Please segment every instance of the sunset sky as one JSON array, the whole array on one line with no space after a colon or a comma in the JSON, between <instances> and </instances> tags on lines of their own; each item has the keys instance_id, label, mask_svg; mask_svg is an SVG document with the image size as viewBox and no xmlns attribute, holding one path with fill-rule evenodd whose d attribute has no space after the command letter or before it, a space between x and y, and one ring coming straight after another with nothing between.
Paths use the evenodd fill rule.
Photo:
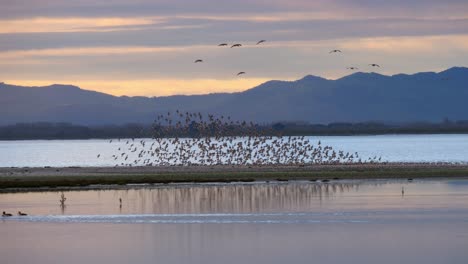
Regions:
<instances>
[{"instance_id":1,"label":"sunset sky","mask_svg":"<svg viewBox=\"0 0 468 264\"><path fill-rule=\"evenodd\" d=\"M377 70L381 74L412 73L423 71L440 71L453 66L468 66L468 2L464 0L286 0L203 0L199 1L175 0L0 0L0 81L13 84L33 86L57 83L78 85L83 88L118 95L135 95L154 96L243 91L271 79L294 80L309 74L335 79L351 73L346 67L354 66L363 71L371 71L369 63L378 63L383 67ZM217 47L222 42L244 44L241 48ZM342 54L328 54L333 49L343 50ZM256 42L262 38L268 41L257 46ZM204 59L203 63L193 64L195 59ZM241 71L248 73L240 77L235 76Z\"/></svg>"}]
</instances>

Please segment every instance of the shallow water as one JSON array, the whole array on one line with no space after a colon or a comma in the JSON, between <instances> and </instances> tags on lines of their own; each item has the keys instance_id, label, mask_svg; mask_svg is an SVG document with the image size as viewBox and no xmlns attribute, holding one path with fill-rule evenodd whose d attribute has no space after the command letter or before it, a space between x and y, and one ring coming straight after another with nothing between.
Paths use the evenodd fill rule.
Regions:
<instances>
[{"instance_id":1,"label":"shallow water","mask_svg":"<svg viewBox=\"0 0 468 264\"><path fill-rule=\"evenodd\" d=\"M380 136L329 136L309 137L312 143L316 144L319 140L325 145L331 146L335 149L351 153L358 152L362 158L382 157L382 160L392 162L468 162L468 135L382 135ZM126 140L116 141L115 139L111 145L108 140L35 140L31 141L0 141L0 167L38 167L49 166L56 167L79 166L113 166L117 164L111 156L117 153L118 148L124 148ZM101 154L100 158L96 157Z\"/></svg>"},{"instance_id":2,"label":"shallow water","mask_svg":"<svg viewBox=\"0 0 468 264\"><path fill-rule=\"evenodd\" d=\"M10 212L25 211L30 216L5 218L0 219L0 236L7 239L0 240L0 255L4 263L249 263L466 263L468 239L468 180L418 180L410 182L404 180L342 181L327 183L294 182L284 183L213 184L142 187L128 190L78 191L64 192L67 199L65 209L59 206L60 192L44 192L0 194L0 209ZM122 197L122 207L118 201Z\"/></svg>"}]
</instances>

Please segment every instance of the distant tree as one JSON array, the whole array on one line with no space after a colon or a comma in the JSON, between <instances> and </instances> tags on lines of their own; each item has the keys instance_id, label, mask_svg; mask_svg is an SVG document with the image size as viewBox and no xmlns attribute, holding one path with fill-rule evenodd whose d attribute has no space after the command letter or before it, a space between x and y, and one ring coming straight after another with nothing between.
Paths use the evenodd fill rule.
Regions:
<instances>
[{"instance_id":1,"label":"distant tree","mask_svg":"<svg viewBox=\"0 0 468 264\"><path fill-rule=\"evenodd\" d=\"M276 131L280 131L284 130L286 126L284 124L280 123L276 123L272 125L272 128Z\"/></svg>"}]
</instances>

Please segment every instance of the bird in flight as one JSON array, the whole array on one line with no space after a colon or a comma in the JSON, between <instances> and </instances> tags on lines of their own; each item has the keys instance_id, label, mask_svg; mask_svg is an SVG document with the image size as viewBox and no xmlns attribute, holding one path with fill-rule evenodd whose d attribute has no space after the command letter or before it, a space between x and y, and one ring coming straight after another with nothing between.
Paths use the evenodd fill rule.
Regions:
<instances>
[{"instance_id":1,"label":"bird in flight","mask_svg":"<svg viewBox=\"0 0 468 264\"><path fill-rule=\"evenodd\" d=\"M381 67L377 64L369 64L369 66L375 67L379 67L379 68Z\"/></svg>"},{"instance_id":2,"label":"bird in flight","mask_svg":"<svg viewBox=\"0 0 468 264\"><path fill-rule=\"evenodd\" d=\"M240 47L243 45L241 44L235 44L230 47L232 48L236 47Z\"/></svg>"},{"instance_id":3,"label":"bird in flight","mask_svg":"<svg viewBox=\"0 0 468 264\"><path fill-rule=\"evenodd\" d=\"M352 70L358 70L358 68L356 67L347 67L347 69Z\"/></svg>"},{"instance_id":4,"label":"bird in flight","mask_svg":"<svg viewBox=\"0 0 468 264\"><path fill-rule=\"evenodd\" d=\"M240 72L237 74L237 76L242 75L247 73L244 72Z\"/></svg>"},{"instance_id":5,"label":"bird in flight","mask_svg":"<svg viewBox=\"0 0 468 264\"><path fill-rule=\"evenodd\" d=\"M330 53L341 53L341 50L336 49L329 52Z\"/></svg>"},{"instance_id":6,"label":"bird in flight","mask_svg":"<svg viewBox=\"0 0 468 264\"><path fill-rule=\"evenodd\" d=\"M195 63L199 63L203 62L203 60L199 59L198 59L193 62Z\"/></svg>"},{"instance_id":7,"label":"bird in flight","mask_svg":"<svg viewBox=\"0 0 468 264\"><path fill-rule=\"evenodd\" d=\"M228 44L226 43L222 43L217 46L228 46Z\"/></svg>"},{"instance_id":8,"label":"bird in flight","mask_svg":"<svg viewBox=\"0 0 468 264\"><path fill-rule=\"evenodd\" d=\"M256 45L258 45L262 43L266 42L266 40L261 40L257 42Z\"/></svg>"}]
</instances>

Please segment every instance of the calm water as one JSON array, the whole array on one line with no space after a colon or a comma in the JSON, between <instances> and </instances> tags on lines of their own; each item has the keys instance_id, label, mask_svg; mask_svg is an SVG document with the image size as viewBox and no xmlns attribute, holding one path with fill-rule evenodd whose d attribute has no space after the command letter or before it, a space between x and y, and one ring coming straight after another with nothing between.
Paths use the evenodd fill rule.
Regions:
<instances>
[{"instance_id":1,"label":"calm water","mask_svg":"<svg viewBox=\"0 0 468 264\"><path fill-rule=\"evenodd\" d=\"M381 181L341 181L328 184L304 182L239 184L185 185L166 186L128 190L84 191L65 192L67 199L64 210L59 205L60 192L0 194L0 209L12 212L20 210L30 213L28 217L1 218L0 223L0 263L239 263L466 263L468 254L468 180ZM123 202L120 208L119 197Z\"/></svg>"},{"instance_id":2,"label":"calm water","mask_svg":"<svg viewBox=\"0 0 468 264\"><path fill-rule=\"evenodd\" d=\"M352 153L357 152L363 157L381 156L384 161L399 162L468 162L468 135L385 135L381 136L361 136L309 137L314 144L320 140L323 144L332 146L336 149ZM125 140L118 141L114 140L111 145L108 140L59 140L47 141L39 140L37 141L0 141L0 167L37 167L50 166L55 167L78 166L115 166L112 156L118 153L117 148L125 148ZM102 154L100 158L96 158L98 154Z\"/></svg>"}]
</instances>

